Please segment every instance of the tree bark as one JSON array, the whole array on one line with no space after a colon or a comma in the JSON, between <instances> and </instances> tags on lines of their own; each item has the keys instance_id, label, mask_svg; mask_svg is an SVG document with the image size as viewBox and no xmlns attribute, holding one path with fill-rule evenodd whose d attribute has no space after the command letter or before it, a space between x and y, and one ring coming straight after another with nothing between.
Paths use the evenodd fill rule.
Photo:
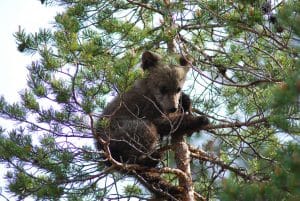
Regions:
<instances>
[{"instance_id":1,"label":"tree bark","mask_svg":"<svg viewBox=\"0 0 300 201\"><path fill-rule=\"evenodd\" d=\"M191 173L190 162L191 161L190 156L190 152L189 147L183 135L177 135L179 136L174 135L173 137L172 135L172 149L174 152L176 164L177 168L181 170L185 175L181 177L178 177L179 182L179 186L183 188L185 190L182 194L179 199L182 201L194 201L195 199L194 194L194 190ZM168 32L172 33L176 26L175 22L173 20L172 13L170 9L169 11L169 2L165 0L166 7L168 11L166 16L165 14L164 17L164 21L169 24L169 28ZM174 37L165 42L167 42L167 48L168 52L172 54L176 52L175 39L176 35Z\"/></svg>"},{"instance_id":2,"label":"tree bark","mask_svg":"<svg viewBox=\"0 0 300 201\"><path fill-rule=\"evenodd\" d=\"M182 170L186 175L185 177L179 177L179 186L183 187L185 192L182 198L181 197L182 201L194 201L195 199L194 195L194 191L191 173L190 162L190 153L189 148L183 136L177 136L172 138L172 146L173 152L174 150L176 164L178 169Z\"/></svg>"}]
</instances>

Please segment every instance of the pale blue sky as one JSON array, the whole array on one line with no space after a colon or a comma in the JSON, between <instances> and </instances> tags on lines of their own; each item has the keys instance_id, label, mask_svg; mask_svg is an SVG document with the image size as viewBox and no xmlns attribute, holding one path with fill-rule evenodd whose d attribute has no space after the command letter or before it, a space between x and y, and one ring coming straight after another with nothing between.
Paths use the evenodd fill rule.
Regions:
<instances>
[{"instance_id":1,"label":"pale blue sky","mask_svg":"<svg viewBox=\"0 0 300 201\"><path fill-rule=\"evenodd\" d=\"M29 65L34 58L30 55L25 55L20 53L17 48L13 33L17 31L19 25L28 32L34 32L41 28L50 26L54 16L57 12L57 8L47 7L41 4L39 0L0 0L0 23L1 27L0 34L0 45L1 43L0 52L0 95L4 95L9 101L18 101L18 93L26 84L26 78L27 74L26 70L26 66Z\"/></svg>"}]
</instances>

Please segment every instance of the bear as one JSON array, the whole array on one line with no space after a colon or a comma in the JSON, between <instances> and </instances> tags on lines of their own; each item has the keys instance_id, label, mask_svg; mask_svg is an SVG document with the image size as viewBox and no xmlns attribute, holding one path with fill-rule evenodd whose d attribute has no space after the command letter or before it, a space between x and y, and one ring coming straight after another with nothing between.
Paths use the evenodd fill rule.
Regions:
<instances>
[{"instance_id":1,"label":"bear","mask_svg":"<svg viewBox=\"0 0 300 201\"><path fill-rule=\"evenodd\" d=\"M184 94L182 90L188 72L190 68L189 63L184 57L180 57L179 62L180 65L171 64L164 62L161 56L151 51L146 51L142 53L141 66L146 75L136 81L130 89L114 98L104 109L99 122L108 122L104 125L99 123L97 129L97 135L107 142L109 147L110 153L113 159L119 162L131 164L137 164L148 167L155 167L162 160L162 155L158 150L164 136L189 135L196 131L200 130L209 123L208 119L204 116L194 116L190 113L191 107L191 101L188 95Z\"/></svg>"}]
</instances>

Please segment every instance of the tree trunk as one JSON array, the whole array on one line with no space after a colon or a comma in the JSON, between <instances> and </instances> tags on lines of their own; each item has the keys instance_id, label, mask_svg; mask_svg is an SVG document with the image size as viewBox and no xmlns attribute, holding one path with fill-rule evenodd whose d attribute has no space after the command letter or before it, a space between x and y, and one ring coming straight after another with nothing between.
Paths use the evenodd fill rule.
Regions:
<instances>
[{"instance_id":1,"label":"tree trunk","mask_svg":"<svg viewBox=\"0 0 300 201\"><path fill-rule=\"evenodd\" d=\"M183 197L182 196L182 201L193 201L195 200L194 193L193 183L192 181L190 165L190 153L189 148L183 136L177 136L172 138L172 146L173 152L174 150L176 164L178 169L182 170L186 175L185 179L184 177L179 178L179 186L183 187L185 191Z\"/></svg>"},{"instance_id":2,"label":"tree trunk","mask_svg":"<svg viewBox=\"0 0 300 201\"><path fill-rule=\"evenodd\" d=\"M185 139L182 135L180 136L172 136L172 149L174 152L176 164L177 168L181 170L185 173L186 177L179 177L179 186L183 188L184 190L183 196L182 194L179 200L184 201L195 201L193 183L192 181L190 165L190 153L188 145L186 143ZM168 15L164 16L164 18L165 22L169 23L169 30L171 34L173 30L176 26L174 20L173 22L172 13L169 9ZM175 39L175 35L173 39L170 38L167 42L167 48L168 52L172 54L176 52ZM167 3L166 4L167 9L169 5L168 3Z\"/></svg>"}]
</instances>

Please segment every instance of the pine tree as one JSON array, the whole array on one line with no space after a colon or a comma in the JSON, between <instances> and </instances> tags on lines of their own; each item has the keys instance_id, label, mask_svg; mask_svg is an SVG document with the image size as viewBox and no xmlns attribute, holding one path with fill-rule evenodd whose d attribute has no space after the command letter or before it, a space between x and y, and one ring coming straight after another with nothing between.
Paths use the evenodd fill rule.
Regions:
<instances>
[{"instance_id":1,"label":"pine tree","mask_svg":"<svg viewBox=\"0 0 300 201\"><path fill-rule=\"evenodd\" d=\"M161 174L159 182L164 181L182 194L183 200L298 200L300 195L299 190L299 138L300 48L299 44L300 4L297 0L277 1L253 0L224 1L218 0L205 1L131 0L103 1L99 0L40 0L44 4L49 6L56 4L64 7L65 11L56 15L53 29L42 29L36 33L27 33L21 28L15 35L19 51L25 54L39 55L39 59L28 66L28 79L27 85L20 95L21 102L8 103L3 95L0 99L0 117L16 122L18 126L11 130L1 127L0 132L0 161L7 166L6 178L8 191L19 200L29 197L39 200L113 200L134 198L142 200L151 199L152 195L131 176L136 169ZM204 114L210 119L211 123L205 130L188 137L177 139L166 139L161 148L166 157L157 168L148 169L137 165L116 164L110 167L106 166L107 150L98 150L95 145L95 129L102 110L112 96L126 91L141 74L137 67L140 61L140 56L145 49L158 52L171 60L178 54L187 55L192 61L192 70L185 92L191 96L193 101L192 111L195 115ZM177 200L181 199L162 189L156 189L156 198L164 197L170 200Z\"/></svg>"}]
</instances>

